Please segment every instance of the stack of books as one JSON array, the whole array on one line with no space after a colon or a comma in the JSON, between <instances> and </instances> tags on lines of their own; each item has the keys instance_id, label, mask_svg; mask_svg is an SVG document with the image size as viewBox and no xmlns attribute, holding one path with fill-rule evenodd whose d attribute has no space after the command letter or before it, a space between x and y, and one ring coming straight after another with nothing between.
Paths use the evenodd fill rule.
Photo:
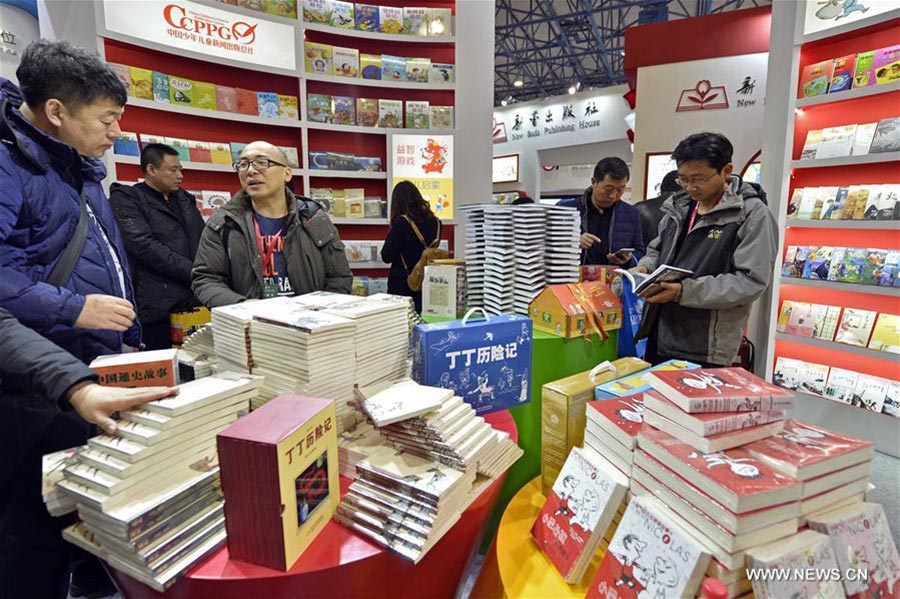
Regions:
<instances>
[{"instance_id":1,"label":"stack of books","mask_svg":"<svg viewBox=\"0 0 900 599\"><path fill-rule=\"evenodd\" d=\"M544 255L546 244L545 208L538 204L516 206L512 207L515 237L515 247L514 312L527 315L530 303L545 287L545 278Z\"/></svg>"},{"instance_id":2,"label":"stack of books","mask_svg":"<svg viewBox=\"0 0 900 599\"><path fill-rule=\"evenodd\" d=\"M467 214L466 235L466 275L468 291L468 306L473 307L483 307L484 301L485 273L485 259L486 243L484 234L485 220L484 206L478 205L474 206L467 206L460 208Z\"/></svg>"},{"instance_id":3,"label":"stack of books","mask_svg":"<svg viewBox=\"0 0 900 599\"><path fill-rule=\"evenodd\" d=\"M515 257L517 240L515 236L512 210L506 206L486 206L484 232L485 240L485 278L484 307L487 312L494 314L503 314L512 312L515 298Z\"/></svg>"},{"instance_id":4,"label":"stack of books","mask_svg":"<svg viewBox=\"0 0 900 599\"><path fill-rule=\"evenodd\" d=\"M629 483L627 478L601 456L592 450L575 447L571 451L558 476L531 530L534 540L567 583L576 584L580 581L608 530L615 525L613 521L616 516L620 517Z\"/></svg>"},{"instance_id":5,"label":"stack of books","mask_svg":"<svg viewBox=\"0 0 900 599\"><path fill-rule=\"evenodd\" d=\"M656 392L647 393L644 398L645 413L644 420L648 425L662 430L698 450L708 453L726 450L777 434L784 426L785 410L793 407L793 395L782 388L767 382L738 367L684 371L654 371L649 379Z\"/></svg>"},{"instance_id":6,"label":"stack of books","mask_svg":"<svg viewBox=\"0 0 900 599\"><path fill-rule=\"evenodd\" d=\"M579 246L580 230L580 220L578 211L573 208L550 206L546 208L547 225L546 236L545 273L547 285L572 283L579 281L581 251Z\"/></svg>"},{"instance_id":7,"label":"stack of books","mask_svg":"<svg viewBox=\"0 0 900 599\"><path fill-rule=\"evenodd\" d=\"M73 448L42 456L42 497L48 512L51 516L58 517L75 511L76 505L73 497L57 486L64 477L64 470L67 466L75 463L77 450Z\"/></svg>"},{"instance_id":8,"label":"stack of books","mask_svg":"<svg viewBox=\"0 0 900 599\"><path fill-rule=\"evenodd\" d=\"M184 382L210 376L217 367L217 360L215 353L212 324L205 324L189 335L185 340L177 355L178 362L179 380Z\"/></svg>"},{"instance_id":9,"label":"stack of books","mask_svg":"<svg viewBox=\"0 0 900 599\"><path fill-rule=\"evenodd\" d=\"M773 437L749 444L745 449L758 459L788 475L802 481L802 500L800 513L801 519L808 519L811 514L824 511L859 501L867 489L874 448L873 443L837 433L833 431L794 420L787 420L783 432Z\"/></svg>"},{"instance_id":10,"label":"stack of books","mask_svg":"<svg viewBox=\"0 0 900 599\"><path fill-rule=\"evenodd\" d=\"M635 449L637 445L637 435L643 426L645 409L642 392L636 394L612 399L588 402L586 410L586 423L584 439L584 446L603 456L625 476L631 477Z\"/></svg>"},{"instance_id":11,"label":"stack of books","mask_svg":"<svg viewBox=\"0 0 900 599\"><path fill-rule=\"evenodd\" d=\"M353 429L341 433L338 438L338 448L339 470L341 476L352 479L356 479L356 464L377 453L384 452L394 452L395 450L387 445L384 439L370 422L361 422Z\"/></svg>"},{"instance_id":12,"label":"stack of books","mask_svg":"<svg viewBox=\"0 0 900 599\"><path fill-rule=\"evenodd\" d=\"M746 585L742 571L746 551L751 548L794 535L798 528L802 494L802 482L779 471L741 448L713 453L703 453L671 436L647 426L638 435L639 448L635 456L631 490L638 497L655 496L673 509L672 520L688 530L705 545L721 566L720 579L730 586L731 596L738 596L737 589Z\"/></svg>"},{"instance_id":13,"label":"stack of books","mask_svg":"<svg viewBox=\"0 0 900 599\"><path fill-rule=\"evenodd\" d=\"M471 493L476 476L475 470L463 472L408 453L376 453L357 464L357 480L351 485L338 508L334 519L350 528L417 564L456 522L473 498Z\"/></svg>"},{"instance_id":14,"label":"stack of books","mask_svg":"<svg viewBox=\"0 0 900 599\"><path fill-rule=\"evenodd\" d=\"M759 547L747 552L748 568L755 571L796 572L803 570L811 572L837 572L838 564L834 547L827 536L811 530L806 530L792 537ZM793 577L777 576L769 577L755 576L752 582L753 595L760 599L780 599L786 597L845 597L840 580L836 578L823 576Z\"/></svg>"},{"instance_id":15,"label":"stack of books","mask_svg":"<svg viewBox=\"0 0 900 599\"><path fill-rule=\"evenodd\" d=\"M246 302L215 308L211 311L211 319L213 330L213 343L220 370L250 373L253 367L253 363L249 330L252 319L257 310L264 309L274 303L281 303L287 298L275 298L258 302Z\"/></svg>"},{"instance_id":16,"label":"stack of books","mask_svg":"<svg viewBox=\"0 0 900 599\"><path fill-rule=\"evenodd\" d=\"M64 534L66 538L131 576L160 591L172 584L180 574L221 545L225 538L222 496L219 490L215 435L246 411L260 384L259 377L223 373L181 385L177 396L146 403L141 408L121 412L121 421L114 435L103 435L89 439L88 446L77 451L77 463L65 467L64 478L58 486L74 497L83 526L70 527Z\"/></svg>"},{"instance_id":17,"label":"stack of books","mask_svg":"<svg viewBox=\"0 0 900 599\"><path fill-rule=\"evenodd\" d=\"M107 386L130 387L165 386L172 386L178 383L177 352L176 348L160 350L124 353L99 356L91 362L90 367L97 375L99 384Z\"/></svg>"},{"instance_id":18,"label":"stack of books","mask_svg":"<svg viewBox=\"0 0 900 599\"><path fill-rule=\"evenodd\" d=\"M407 370L407 357L409 353L408 307L405 303L394 301L382 301L370 297L362 298L321 309L321 312L354 321L356 325L355 336L355 384L363 386L382 380L394 380L405 375ZM298 302L303 303L308 296L299 296Z\"/></svg>"},{"instance_id":19,"label":"stack of books","mask_svg":"<svg viewBox=\"0 0 900 599\"><path fill-rule=\"evenodd\" d=\"M276 304L256 312L250 325L250 334L253 345L254 371L265 377L260 400L253 405L254 409L281 393L288 393L329 398L335 401L339 433L356 424L355 415L349 405L351 399L356 370L355 347L355 324L352 320L308 309L306 305L295 302ZM352 296L343 296L352 301L356 299Z\"/></svg>"},{"instance_id":20,"label":"stack of books","mask_svg":"<svg viewBox=\"0 0 900 599\"><path fill-rule=\"evenodd\" d=\"M476 416L475 410L450 390L420 385L412 381L403 381L395 385L356 390L358 405L374 424L387 443L398 450L436 461L461 471L476 470L480 475L491 478L499 475L517 460L522 452L505 432L495 430L482 417Z\"/></svg>"},{"instance_id":21,"label":"stack of books","mask_svg":"<svg viewBox=\"0 0 900 599\"><path fill-rule=\"evenodd\" d=\"M410 297L391 294L384 292L369 294L369 299L377 301L400 303L406 307L407 323L407 328L408 336L411 337L415 326L423 322L421 317L415 308L414 300ZM408 350L407 359L411 363L413 349L411 343Z\"/></svg>"}]
</instances>

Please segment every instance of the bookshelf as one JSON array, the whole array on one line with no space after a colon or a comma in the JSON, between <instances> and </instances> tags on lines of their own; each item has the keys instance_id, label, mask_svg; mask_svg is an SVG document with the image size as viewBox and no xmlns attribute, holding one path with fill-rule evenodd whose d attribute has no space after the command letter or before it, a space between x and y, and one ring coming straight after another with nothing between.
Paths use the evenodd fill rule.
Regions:
<instances>
[{"instance_id":1,"label":"bookshelf","mask_svg":"<svg viewBox=\"0 0 900 599\"><path fill-rule=\"evenodd\" d=\"M325 33L331 35L389 42L397 42L405 44L451 44L455 43L455 35L439 36L421 36L401 34L392 34L377 32L369 32L352 29L345 29L323 24L303 22L299 27L302 38L305 32L310 31Z\"/></svg>"},{"instance_id":2,"label":"bookshelf","mask_svg":"<svg viewBox=\"0 0 900 599\"><path fill-rule=\"evenodd\" d=\"M894 45L900 28L900 11L893 10L849 21L808 35L804 32L807 10L814 12L817 8L815 0L773 4L772 34L769 60L768 101L764 127L767 140L763 150L763 181L780 229L779 247L767 316L769 338L766 349L765 375L772 380L776 358L789 358L836 368L845 368L866 375L898 380L899 356L887 352L775 332L783 301L796 301L900 314L900 288L785 277L780 275L788 245L869 248L900 251L900 222L888 220L804 220L787 217L788 205L795 189L817 187L865 186L900 183L900 151L817 159L799 159L808 132L812 130L878 121L900 115L900 81L807 98L798 98L803 67L822 61ZM806 393L799 393L793 417L876 442L879 450L900 457L900 418L833 401Z\"/></svg>"}]
</instances>

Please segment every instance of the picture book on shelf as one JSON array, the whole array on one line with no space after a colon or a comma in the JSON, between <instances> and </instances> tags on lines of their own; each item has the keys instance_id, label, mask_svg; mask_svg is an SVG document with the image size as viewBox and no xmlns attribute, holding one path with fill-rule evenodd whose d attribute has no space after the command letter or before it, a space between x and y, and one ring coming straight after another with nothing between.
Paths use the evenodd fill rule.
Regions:
<instances>
[{"instance_id":1,"label":"picture book on shelf","mask_svg":"<svg viewBox=\"0 0 900 599\"><path fill-rule=\"evenodd\" d=\"M836 367L832 367L829 374L825 389L824 396L829 399L843 403L852 404L853 393L856 387L860 374L857 372Z\"/></svg>"},{"instance_id":2,"label":"picture book on shelf","mask_svg":"<svg viewBox=\"0 0 900 599\"><path fill-rule=\"evenodd\" d=\"M306 72L309 73L323 75L333 75L333 64L332 57L333 49L331 45L311 42L304 42L304 56Z\"/></svg>"},{"instance_id":3,"label":"picture book on shelf","mask_svg":"<svg viewBox=\"0 0 900 599\"><path fill-rule=\"evenodd\" d=\"M278 118L278 94L269 92L257 92L258 104L258 113L260 117L273 119Z\"/></svg>"},{"instance_id":4,"label":"picture book on shelf","mask_svg":"<svg viewBox=\"0 0 900 599\"><path fill-rule=\"evenodd\" d=\"M403 33L403 8L390 6L379 6L379 29L381 33L398 34Z\"/></svg>"},{"instance_id":5,"label":"picture book on shelf","mask_svg":"<svg viewBox=\"0 0 900 599\"><path fill-rule=\"evenodd\" d=\"M169 81L168 75L154 70L152 75L153 97L154 101L168 103L170 102ZM217 96L217 103L220 107L219 110L233 110L221 107L222 105Z\"/></svg>"},{"instance_id":6,"label":"picture book on shelf","mask_svg":"<svg viewBox=\"0 0 900 599\"><path fill-rule=\"evenodd\" d=\"M324 94L315 94L311 93L307 95L307 117L311 122L329 123L333 122L332 96Z\"/></svg>"},{"instance_id":7,"label":"picture book on shelf","mask_svg":"<svg viewBox=\"0 0 900 599\"><path fill-rule=\"evenodd\" d=\"M136 98L154 100L153 87L153 71L151 70L131 66L130 69L130 74L132 95Z\"/></svg>"},{"instance_id":8,"label":"picture book on shelf","mask_svg":"<svg viewBox=\"0 0 900 599\"><path fill-rule=\"evenodd\" d=\"M811 97L826 94L828 90L828 86L834 70L834 60L830 59L821 62L808 65L804 68L801 75L800 84L801 89L800 97Z\"/></svg>"},{"instance_id":9,"label":"picture book on shelf","mask_svg":"<svg viewBox=\"0 0 900 599\"><path fill-rule=\"evenodd\" d=\"M869 187L869 193L863 214L863 219L868 220L876 220L878 215L878 202L880 187L882 186L874 185Z\"/></svg>"},{"instance_id":10,"label":"picture book on shelf","mask_svg":"<svg viewBox=\"0 0 900 599\"><path fill-rule=\"evenodd\" d=\"M379 119L378 126L388 128L403 128L403 100L379 99L378 104Z\"/></svg>"},{"instance_id":11,"label":"picture book on shelf","mask_svg":"<svg viewBox=\"0 0 900 599\"><path fill-rule=\"evenodd\" d=\"M117 63L108 63L113 69L118 77L125 87L129 96L133 96L133 91L132 87L130 66Z\"/></svg>"},{"instance_id":12,"label":"picture book on shelf","mask_svg":"<svg viewBox=\"0 0 900 599\"><path fill-rule=\"evenodd\" d=\"M877 285L880 278L882 268L887 254L886 250L870 248L866 254L866 259L862 270L861 283L869 285Z\"/></svg>"},{"instance_id":13,"label":"picture book on shelf","mask_svg":"<svg viewBox=\"0 0 900 599\"><path fill-rule=\"evenodd\" d=\"M331 11L329 23L332 27L344 29L355 29L354 3L340 0L329 0Z\"/></svg>"},{"instance_id":14,"label":"picture book on shelf","mask_svg":"<svg viewBox=\"0 0 900 599\"><path fill-rule=\"evenodd\" d=\"M288 166L292 168L300 168L298 151L296 147L275 146L283 152L287 160Z\"/></svg>"},{"instance_id":15,"label":"picture book on shelf","mask_svg":"<svg viewBox=\"0 0 900 599\"><path fill-rule=\"evenodd\" d=\"M237 105L237 100L235 88L227 86L216 85L216 102L218 111L234 112L238 112Z\"/></svg>"},{"instance_id":16,"label":"picture book on shelf","mask_svg":"<svg viewBox=\"0 0 900 599\"><path fill-rule=\"evenodd\" d=\"M303 0L303 20L306 22L322 24L329 24L330 20L331 0Z\"/></svg>"},{"instance_id":17,"label":"picture book on shelf","mask_svg":"<svg viewBox=\"0 0 900 599\"><path fill-rule=\"evenodd\" d=\"M883 404L882 411L884 413L896 417L900 417L900 381L891 381Z\"/></svg>"},{"instance_id":18,"label":"picture book on shelf","mask_svg":"<svg viewBox=\"0 0 900 599\"><path fill-rule=\"evenodd\" d=\"M868 347L872 349L896 354L900 354L900 316L894 314L880 313L877 318Z\"/></svg>"},{"instance_id":19,"label":"picture book on shelf","mask_svg":"<svg viewBox=\"0 0 900 599\"><path fill-rule=\"evenodd\" d=\"M222 164L231 165L233 161L229 144L226 142L210 142L211 161L215 164Z\"/></svg>"},{"instance_id":20,"label":"picture book on shelf","mask_svg":"<svg viewBox=\"0 0 900 599\"><path fill-rule=\"evenodd\" d=\"M832 248L827 246L810 247L810 252L803 270L802 278L816 280L827 280L830 266L832 252Z\"/></svg>"},{"instance_id":21,"label":"picture book on shelf","mask_svg":"<svg viewBox=\"0 0 900 599\"><path fill-rule=\"evenodd\" d=\"M876 153L895 152L900 151L900 117L889 117L879 121L870 149L870 153Z\"/></svg>"},{"instance_id":22,"label":"picture book on shelf","mask_svg":"<svg viewBox=\"0 0 900 599\"><path fill-rule=\"evenodd\" d=\"M379 7L375 5L361 4L355 4L355 28L360 31L379 32Z\"/></svg>"},{"instance_id":23,"label":"picture book on shelf","mask_svg":"<svg viewBox=\"0 0 900 599\"><path fill-rule=\"evenodd\" d=\"M773 373L773 382L780 387L791 390L797 390L800 388L802 373L805 363L799 360L779 356L776 361Z\"/></svg>"},{"instance_id":24,"label":"picture book on shelf","mask_svg":"<svg viewBox=\"0 0 900 599\"><path fill-rule=\"evenodd\" d=\"M900 44L880 49L875 51L873 66L876 84L878 85L900 80Z\"/></svg>"},{"instance_id":25,"label":"picture book on shelf","mask_svg":"<svg viewBox=\"0 0 900 599\"><path fill-rule=\"evenodd\" d=\"M867 256L867 252L865 248L851 248L847 247L845 251L843 259L840 265L838 265L837 275L835 279L831 279L831 273L829 273L829 280L835 280L847 283L861 283L863 270Z\"/></svg>"},{"instance_id":26,"label":"picture book on shelf","mask_svg":"<svg viewBox=\"0 0 900 599\"><path fill-rule=\"evenodd\" d=\"M428 83L453 83L455 79L454 70L454 65L442 63L432 63L429 70L428 79Z\"/></svg>"},{"instance_id":27,"label":"picture book on shelf","mask_svg":"<svg viewBox=\"0 0 900 599\"><path fill-rule=\"evenodd\" d=\"M270 14L292 19L296 19L298 14L297 0L267 0L266 2L265 11Z\"/></svg>"},{"instance_id":28,"label":"picture book on shelf","mask_svg":"<svg viewBox=\"0 0 900 599\"><path fill-rule=\"evenodd\" d=\"M428 83L429 71L431 67L431 60L427 58L418 58L412 57L406 59L406 79L411 82Z\"/></svg>"},{"instance_id":29,"label":"picture book on shelf","mask_svg":"<svg viewBox=\"0 0 900 599\"><path fill-rule=\"evenodd\" d=\"M879 195L877 202L878 210L877 220L895 220L900 218L900 185L896 184L886 184L880 186Z\"/></svg>"},{"instance_id":30,"label":"picture book on shelf","mask_svg":"<svg viewBox=\"0 0 900 599\"><path fill-rule=\"evenodd\" d=\"M382 68L382 80L391 81L406 81L406 58L402 57L387 55L383 54L381 58Z\"/></svg>"},{"instance_id":31,"label":"picture book on shelf","mask_svg":"<svg viewBox=\"0 0 900 599\"><path fill-rule=\"evenodd\" d=\"M188 140L188 146L190 161L204 163L212 163L211 149L210 144L207 142Z\"/></svg>"},{"instance_id":32,"label":"picture book on shelf","mask_svg":"<svg viewBox=\"0 0 900 599\"><path fill-rule=\"evenodd\" d=\"M428 8L426 17L428 29L428 35L435 36L448 36L452 35L452 11L448 8Z\"/></svg>"},{"instance_id":33,"label":"picture book on shelf","mask_svg":"<svg viewBox=\"0 0 900 599\"><path fill-rule=\"evenodd\" d=\"M217 110L216 86L210 83L195 81L193 84L193 107L208 110Z\"/></svg>"},{"instance_id":34,"label":"picture book on shelf","mask_svg":"<svg viewBox=\"0 0 900 599\"><path fill-rule=\"evenodd\" d=\"M791 302L789 314L784 332L788 334L805 337L811 337L813 332L814 324L812 317L812 309L811 304Z\"/></svg>"},{"instance_id":35,"label":"picture book on shelf","mask_svg":"<svg viewBox=\"0 0 900 599\"><path fill-rule=\"evenodd\" d=\"M858 124L851 149L851 155L865 155L869 153L871 145L878 123L875 122L871 123Z\"/></svg>"},{"instance_id":36,"label":"picture book on shelf","mask_svg":"<svg viewBox=\"0 0 900 599\"><path fill-rule=\"evenodd\" d=\"M887 250L885 257L884 265L881 270L881 274L878 281L878 286L891 287L900 287L900 251L894 250Z\"/></svg>"},{"instance_id":37,"label":"picture book on shelf","mask_svg":"<svg viewBox=\"0 0 900 599\"><path fill-rule=\"evenodd\" d=\"M867 347L874 324L877 312L853 308L844 308L843 315L836 336L835 341L839 343L843 343L860 347Z\"/></svg>"},{"instance_id":38,"label":"picture book on shelf","mask_svg":"<svg viewBox=\"0 0 900 599\"><path fill-rule=\"evenodd\" d=\"M818 339L832 341L835 335L842 307L817 304L812 304L812 318L814 323L812 337Z\"/></svg>"},{"instance_id":39,"label":"picture book on shelf","mask_svg":"<svg viewBox=\"0 0 900 599\"><path fill-rule=\"evenodd\" d=\"M412 101L408 100L405 104L406 122L406 128L415 129L428 129L430 118L429 102L425 101Z\"/></svg>"},{"instance_id":40,"label":"picture book on shelf","mask_svg":"<svg viewBox=\"0 0 900 599\"><path fill-rule=\"evenodd\" d=\"M454 125L454 107L450 106L436 106L432 105L430 108L431 119L431 129L453 129Z\"/></svg>"},{"instance_id":41,"label":"picture book on shelf","mask_svg":"<svg viewBox=\"0 0 900 599\"><path fill-rule=\"evenodd\" d=\"M804 193L804 188L795 188L789 201L787 211L787 217L793 219L799 218L799 212Z\"/></svg>"},{"instance_id":42,"label":"picture book on shelf","mask_svg":"<svg viewBox=\"0 0 900 599\"><path fill-rule=\"evenodd\" d=\"M382 80L382 60L381 55L377 55L361 53L359 56L359 68L360 76L365 79Z\"/></svg>"},{"instance_id":43,"label":"picture book on shelf","mask_svg":"<svg viewBox=\"0 0 900 599\"><path fill-rule=\"evenodd\" d=\"M346 48L336 46L332 48L332 55L333 73L335 76L348 77L359 77L359 50L354 48Z\"/></svg>"},{"instance_id":44,"label":"picture book on shelf","mask_svg":"<svg viewBox=\"0 0 900 599\"><path fill-rule=\"evenodd\" d=\"M877 413L881 412L884 404L885 398L891 383L889 379L864 374L860 374L851 402L851 405L864 408Z\"/></svg>"},{"instance_id":45,"label":"picture book on shelf","mask_svg":"<svg viewBox=\"0 0 900 599\"><path fill-rule=\"evenodd\" d=\"M299 118L299 99L295 96L278 94L278 116L282 118L297 119Z\"/></svg>"},{"instance_id":46,"label":"picture book on shelf","mask_svg":"<svg viewBox=\"0 0 900 599\"><path fill-rule=\"evenodd\" d=\"M819 145L823 139L823 130L809 130L803 147L801 153L800 159L814 159L816 156L816 152Z\"/></svg>"},{"instance_id":47,"label":"picture book on shelf","mask_svg":"<svg viewBox=\"0 0 900 599\"><path fill-rule=\"evenodd\" d=\"M798 270L796 262L796 258L798 251L798 246L791 245L787 247L783 261L782 269L781 273L783 277L789 277L794 278L799 277L802 273L802 268Z\"/></svg>"},{"instance_id":48,"label":"picture book on shelf","mask_svg":"<svg viewBox=\"0 0 900 599\"><path fill-rule=\"evenodd\" d=\"M843 220L858 220L863 218L864 212L868 201L869 189L869 185L851 185L848 189L848 194L844 209L842 216Z\"/></svg>"},{"instance_id":49,"label":"picture book on shelf","mask_svg":"<svg viewBox=\"0 0 900 599\"><path fill-rule=\"evenodd\" d=\"M254 116L258 116L258 100L257 93L254 91L241 88L235 88L236 101L238 113Z\"/></svg>"},{"instance_id":50,"label":"picture book on shelf","mask_svg":"<svg viewBox=\"0 0 900 599\"><path fill-rule=\"evenodd\" d=\"M841 57L835 58L833 72L829 86L828 93L830 94L851 89L855 67L856 59L855 53Z\"/></svg>"},{"instance_id":51,"label":"picture book on shelf","mask_svg":"<svg viewBox=\"0 0 900 599\"><path fill-rule=\"evenodd\" d=\"M356 114L357 124L360 126L374 127L378 125L379 109L377 100L369 98L356 98Z\"/></svg>"},{"instance_id":52,"label":"picture book on shelf","mask_svg":"<svg viewBox=\"0 0 900 599\"><path fill-rule=\"evenodd\" d=\"M403 7L403 33L410 35L423 36L428 35L426 15L427 15L427 9L423 7Z\"/></svg>"},{"instance_id":53,"label":"picture book on shelf","mask_svg":"<svg viewBox=\"0 0 900 599\"><path fill-rule=\"evenodd\" d=\"M816 150L816 159L839 157L849 156L851 151L856 131L857 124L842 126L830 127L823 130L823 138Z\"/></svg>"},{"instance_id":54,"label":"picture book on shelf","mask_svg":"<svg viewBox=\"0 0 900 599\"><path fill-rule=\"evenodd\" d=\"M858 54L854 71L853 89L870 86L875 84L875 79L873 66L874 64L875 51L866 51Z\"/></svg>"},{"instance_id":55,"label":"picture book on shelf","mask_svg":"<svg viewBox=\"0 0 900 599\"><path fill-rule=\"evenodd\" d=\"M333 106L333 121L335 124L352 125L356 125L355 98L347 96L332 96Z\"/></svg>"},{"instance_id":56,"label":"picture book on shelf","mask_svg":"<svg viewBox=\"0 0 900 599\"><path fill-rule=\"evenodd\" d=\"M806 363L801 373L799 389L801 391L818 395L822 395L826 384L830 366L812 363Z\"/></svg>"},{"instance_id":57,"label":"picture book on shelf","mask_svg":"<svg viewBox=\"0 0 900 599\"><path fill-rule=\"evenodd\" d=\"M138 138L137 133L122 131L120 137L115 140L113 150L114 154L121 155L140 156L140 148L138 142Z\"/></svg>"},{"instance_id":58,"label":"picture book on shelf","mask_svg":"<svg viewBox=\"0 0 900 599\"><path fill-rule=\"evenodd\" d=\"M190 161L190 153L187 139L181 138L165 137L165 143L170 146L178 152L179 161Z\"/></svg>"},{"instance_id":59,"label":"picture book on shelf","mask_svg":"<svg viewBox=\"0 0 900 599\"><path fill-rule=\"evenodd\" d=\"M192 80L169 76L170 103L185 106L193 106L193 82Z\"/></svg>"}]
</instances>

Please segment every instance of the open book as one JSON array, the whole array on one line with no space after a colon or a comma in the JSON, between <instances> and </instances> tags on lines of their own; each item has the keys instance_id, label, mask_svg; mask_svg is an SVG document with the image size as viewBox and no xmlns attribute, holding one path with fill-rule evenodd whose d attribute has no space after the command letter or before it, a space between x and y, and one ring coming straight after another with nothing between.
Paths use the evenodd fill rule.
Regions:
<instances>
[{"instance_id":1,"label":"open book","mask_svg":"<svg viewBox=\"0 0 900 599\"><path fill-rule=\"evenodd\" d=\"M660 289L659 283L668 282L678 282L693 275L693 271L663 264L659 266L656 270L651 273L647 274L620 269L614 271L623 275L632 283L632 287L635 293L639 296L644 297L656 294Z\"/></svg>"}]
</instances>

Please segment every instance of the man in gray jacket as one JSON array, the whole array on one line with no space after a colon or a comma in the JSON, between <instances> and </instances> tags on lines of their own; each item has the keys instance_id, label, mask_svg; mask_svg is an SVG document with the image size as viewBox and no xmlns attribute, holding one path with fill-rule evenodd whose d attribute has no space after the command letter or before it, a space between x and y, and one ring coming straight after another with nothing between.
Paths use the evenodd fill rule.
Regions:
<instances>
[{"instance_id":1,"label":"man in gray jacket","mask_svg":"<svg viewBox=\"0 0 900 599\"><path fill-rule=\"evenodd\" d=\"M717 133L697 133L682 140L672 154L678 168L678 183L684 189L665 201L658 236L647 248L647 253L634 270L648 273L664 264L691 270L694 274L680 283L662 283L660 291L648 298L637 338L648 338L647 360L655 364L675 357L710 366L731 365L737 355L752 303L762 295L771 282L777 248L777 228L774 218L754 188L732 175L732 146L728 139Z\"/></svg>"},{"instance_id":2,"label":"man in gray jacket","mask_svg":"<svg viewBox=\"0 0 900 599\"><path fill-rule=\"evenodd\" d=\"M292 175L283 152L270 143L259 141L247 145L234 165L243 189L210 218L203 232L192 270L192 290L199 300L210 308L237 303L249 299L259 299L285 295L297 295L319 290L350 294L352 276L342 243L335 227L320 206L307 198L294 196L286 186Z\"/></svg>"}]
</instances>

